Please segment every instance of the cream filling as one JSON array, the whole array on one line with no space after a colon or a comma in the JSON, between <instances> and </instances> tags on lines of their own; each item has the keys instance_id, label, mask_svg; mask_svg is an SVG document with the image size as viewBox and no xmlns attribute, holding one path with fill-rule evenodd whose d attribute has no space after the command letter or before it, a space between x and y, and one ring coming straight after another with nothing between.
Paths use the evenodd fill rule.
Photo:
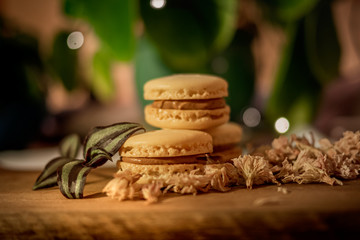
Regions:
<instances>
[{"instance_id":1,"label":"cream filling","mask_svg":"<svg viewBox=\"0 0 360 240\"><path fill-rule=\"evenodd\" d=\"M231 148L223 148L210 154L203 154L186 156L168 157L126 157L122 156L120 161L130 163L144 165L148 165L181 164L203 164L222 163L229 162L233 158L238 157L242 152L241 148L236 146L236 147L232 146Z\"/></svg>"},{"instance_id":2,"label":"cream filling","mask_svg":"<svg viewBox=\"0 0 360 240\"><path fill-rule=\"evenodd\" d=\"M154 108L150 105L145 107L145 118L151 118L155 120L161 121L170 119L180 121L189 121L193 122L198 121L206 121L210 119L213 120L224 118L224 116L228 116L230 112L230 108L226 105L224 108L212 109L213 110L208 109L188 110L166 109L160 109Z\"/></svg>"},{"instance_id":3,"label":"cream filling","mask_svg":"<svg viewBox=\"0 0 360 240\"><path fill-rule=\"evenodd\" d=\"M169 109L186 110L207 109L211 110L212 109L224 108L226 105L225 99L221 98L216 99L194 100L158 100L153 102L151 106L154 108L163 109Z\"/></svg>"}]
</instances>

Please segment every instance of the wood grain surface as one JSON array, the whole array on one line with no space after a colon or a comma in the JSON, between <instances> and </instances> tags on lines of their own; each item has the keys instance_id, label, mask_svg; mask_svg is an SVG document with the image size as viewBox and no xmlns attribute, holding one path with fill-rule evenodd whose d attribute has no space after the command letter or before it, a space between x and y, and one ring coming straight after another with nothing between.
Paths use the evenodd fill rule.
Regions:
<instances>
[{"instance_id":1,"label":"wood grain surface","mask_svg":"<svg viewBox=\"0 0 360 240\"><path fill-rule=\"evenodd\" d=\"M188 195L169 194L164 196L158 204L146 205L143 200L119 202L104 195L101 191L116 170L109 168L94 169L89 175L84 193L85 199L73 200L64 198L56 187L32 192L32 186L39 172L25 172L11 171L0 169L0 239L306 239L358 239L360 235L360 180L344 181L344 186L329 186L325 184L309 184L305 185L291 184L282 185L288 190L288 194L280 193L276 185L266 185L258 186L251 190L240 187L226 193L213 192L194 196Z\"/></svg>"}]
</instances>

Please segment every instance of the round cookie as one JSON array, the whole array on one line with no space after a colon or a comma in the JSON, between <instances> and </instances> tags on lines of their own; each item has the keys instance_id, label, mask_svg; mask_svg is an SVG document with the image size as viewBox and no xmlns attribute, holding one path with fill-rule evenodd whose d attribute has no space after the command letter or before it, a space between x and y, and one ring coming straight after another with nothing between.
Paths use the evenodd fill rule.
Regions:
<instances>
[{"instance_id":1,"label":"round cookie","mask_svg":"<svg viewBox=\"0 0 360 240\"><path fill-rule=\"evenodd\" d=\"M167 176L180 173L189 172L195 169L202 169L208 160L207 156L212 150L212 137L208 134L202 131L170 129L168 130L162 130L150 131L145 133L132 136L123 144L119 151L121 158L117 163L118 168L123 171L127 170L143 176L141 182L146 181L154 177L159 177L165 174Z\"/></svg>"},{"instance_id":2,"label":"round cookie","mask_svg":"<svg viewBox=\"0 0 360 240\"><path fill-rule=\"evenodd\" d=\"M188 129L201 130L206 129L223 124L229 120L230 109L228 105L222 108L209 110L207 109L183 110L169 109L160 109L154 108L150 105L145 107L145 118L146 122L153 126L161 128L180 129Z\"/></svg>"},{"instance_id":3,"label":"round cookie","mask_svg":"<svg viewBox=\"0 0 360 240\"><path fill-rule=\"evenodd\" d=\"M208 129L204 130L211 135L213 139L213 146L215 147L219 147L233 144L237 144L241 142L242 138L242 129L240 125L236 123L232 122L228 122L224 124L213 128Z\"/></svg>"},{"instance_id":4,"label":"round cookie","mask_svg":"<svg viewBox=\"0 0 360 240\"><path fill-rule=\"evenodd\" d=\"M210 75L200 74L177 74L168 76L151 80L144 84L144 100L159 100L170 99L174 100L193 99L212 99L226 97L228 96L228 83L223 79L219 77Z\"/></svg>"},{"instance_id":5,"label":"round cookie","mask_svg":"<svg viewBox=\"0 0 360 240\"><path fill-rule=\"evenodd\" d=\"M144 110L146 122L153 126L161 128L180 129L190 129L201 130L217 126L227 122L229 120L230 108L226 104L224 99L228 94L227 88L228 84L224 79L215 76L198 74L180 74L151 80L144 85L144 98L148 100L155 100L152 104L147 105Z\"/></svg>"},{"instance_id":6,"label":"round cookie","mask_svg":"<svg viewBox=\"0 0 360 240\"><path fill-rule=\"evenodd\" d=\"M131 136L122 146L119 151L120 156L125 157L150 157L154 158L171 157L175 157L193 155L208 153L212 152L212 137L208 134L202 131L190 130L165 129L161 130L151 131Z\"/></svg>"},{"instance_id":7,"label":"round cookie","mask_svg":"<svg viewBox=\"0 0 360 240\"><path fill-rule=\"evenodd\" d=\"M225 162L231 160L232 158L239 157L242 153L242 149L239 144L240 144L242 137L242 129L240 125L233 122L229 122L222 125L212 128L204 130L211 135L213 140L213 151L210 155L210 157L217 161Z\"/></svg>"}]
</instances>

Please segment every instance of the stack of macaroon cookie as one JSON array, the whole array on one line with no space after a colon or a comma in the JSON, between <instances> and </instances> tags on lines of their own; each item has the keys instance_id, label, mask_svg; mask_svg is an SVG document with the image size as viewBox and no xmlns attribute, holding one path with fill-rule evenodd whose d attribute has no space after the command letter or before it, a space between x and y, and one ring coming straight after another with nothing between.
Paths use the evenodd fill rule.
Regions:
<instances>
[{"instance_id":1,"label":"stack of macaroon cookie","mask_svg":"<svg viewBox=\"0 0 360 240\"><path fill-rule=\"evenodd\" d=\"M133 136L128 139L119 150L121 158L118 162L119 172L118 176L123 176L125 172L138 176L136 180L138 184L148 184L156 182L168 190L184 193L194 193L211 189L226 191L229 185L237 181L236 171L230 161L241 154L241 149L239 145L242 135L242 129L238 124L229 122L230 109L225 100L228 95L228 85L225 80L217 76L197 74L179 74L151 80L144 85L144 99L154 101L144 108L146 122L161 130L155 130ZM109 193L112 187L108 186L108 195L122 199L127 197L123 195L119 196L120 191Z\"/></svg>"},{"instance_id":2,"label":"stack of macaroon cookie","mask_svg":"<svg viewBox=\"0 0 360 240\"><path fill-rule=\"evenodd\" d=\"M213 139L213 149L212 160L223 162L241 154L241 149L239 145L242 135L242 128L237 124L229 121L230 108L226 103L225 99L228 95L228 83L223 79L219 77L210 75L190 74L178 74L148 81L144 86L144 98L147 100L153 100L153 102L145 107L145 119L150 125L164 129L176 129L199 130L204 131L211 135Z\"/></svg>"}]
</instances>

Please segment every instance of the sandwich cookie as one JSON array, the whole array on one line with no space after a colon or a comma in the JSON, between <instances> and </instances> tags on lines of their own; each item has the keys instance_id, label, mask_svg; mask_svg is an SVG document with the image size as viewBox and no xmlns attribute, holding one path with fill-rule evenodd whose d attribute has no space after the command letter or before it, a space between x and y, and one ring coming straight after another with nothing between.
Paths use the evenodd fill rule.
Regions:
<instances>
[{"instance_id":1,"label":"sandwich cookie","mask_svg":"<svg viewBox=\"0 0 360 240\"><path fill-rule=\"evenodd\" d=\"M166 177L167 178L172 175L191 171L206 163L207 160L206 155L213 151L212 144L212 137L208 134L204 132L195 130L164 129L162 130L151 131L130 137L123 145L119 151L121 159L117 163L118 168L124 171L130 171L135 174L139 174L143 177L138 181L141 183L146 183L155 179Z\"/></svg>"},{"instance_id":2,"label":"sandwich cookie","mask_svg":"<svg viewBox=\"0 0 360 240\"><path fill-rule=\"evenodd\" d=\"M160 184L167 191L171 191L185 193L195 193L198 191L205 191L212 189L223 191L229 190L228 186L237 181L238 177L237 172L231 163L209 163L208 158L208 154L212 152L212 137L204 131L192 130L165 129L161 130L152 131L130 137L119 150L120 160L116 163L119 170L117 174L118 178L112 181L105 190L111 197L120 194L127 189L128 185L122 185L121 179L135 179L136 183L144 186L155 183Z\"/></svg>"},{"instance_id":3,"label":"sandwich cookie","mask_svg":"<svg viewBox=\"0 0 360 240\"><path fill-rule=\"evenodd\" d=\"M212 136L213 144L213 151L210 155L210 159L216 162L230 162L231 159L239 157L242 153L242 148L240 147L240 143L242 139L242 129L240 125L233 122L229 122L222 125L209 129L203 130L208 133Z\"/></svg>"},{"instance_id":4,"label":"sandwich cookie","mask_svg":"<svg viewBox=\"0 0 360 240\"><path fill-rule=\"evenodd\" d=\"M149 124L159 128L178 129L186 129L201 130L217 126L227 122L229 118L230 109L223 98L228 96L228 83L222 78L210 75L196 74L177 74L148 81L144 86L144 99L149 100L153 100L153 103L145 107L145 119Z\"/></svg>"},{"instance_id":5,"label":"sandwich cookie","mask_svg":"<svg viewBox=\"0 0 360 240\"><path fill-rule=\"evenodd\" d=\"M119 153L121 157L121 161L131 163L143 165L154 165L158 164L162 165L171 164L198 163L204 161L205 154L209 154L213 151L212 142L212 137L205 132L194 130L164 129L162 130L150 131L145 133L136 135L129 138L120 149Z\"/></svg>"}]
</instances>

